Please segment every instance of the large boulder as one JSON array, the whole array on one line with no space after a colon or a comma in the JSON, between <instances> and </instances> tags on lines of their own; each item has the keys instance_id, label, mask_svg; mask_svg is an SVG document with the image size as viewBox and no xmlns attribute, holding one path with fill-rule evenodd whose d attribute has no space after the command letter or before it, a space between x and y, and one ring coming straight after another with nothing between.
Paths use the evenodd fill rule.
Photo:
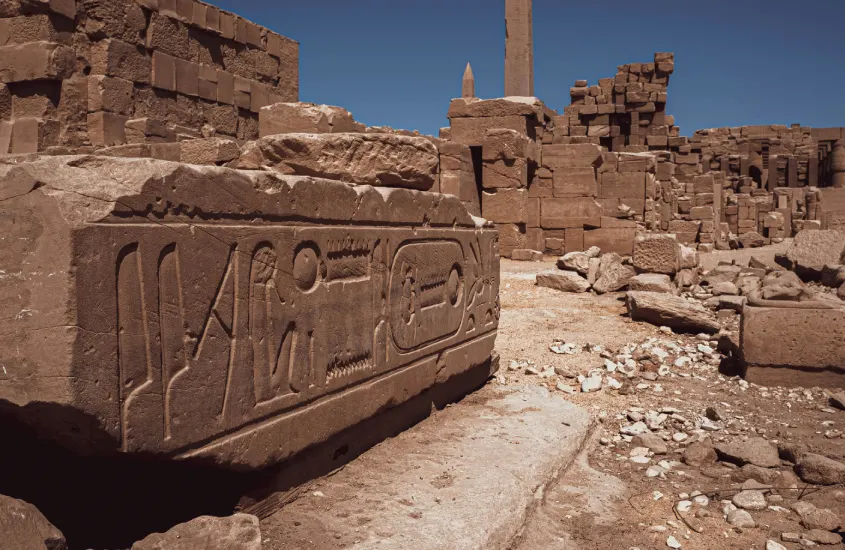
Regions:
<instances>
[{"instance_id":1,"label":"large boulder","mask_svg":"<svg viewBox=\"0 0 845 550\"><path fill-rule=\"evenodd\" d=\"M436 146L426 138L386 134L341 133L333 134L314 134L293 133L267 136L246 145L240 157L232 166L243 169L270 169L284 174L320 177L360 185L407 188L427 191L433 188L438 171L439 156Z\"/></svg>"},{"instance_id":2,"label":"large boulder","mask_svg":"<svg viewBox=\"0 0 845 550\"><path fill-rule=\"evenodd\" d=\"M588 291L590 287L589 282L575 272L571 271L548 271L537 274L536 279L536 286L548 288L564 292L579 293L583 293Z\"/></svg>"},{"instance_id":3,"label":"large boulder","mask_svg":"<svg viewBox=\"0 0 845 550\"><path fill-rule=\"evenodd\" d=\"M758 248L762 247L766 245L766 239L761 235L758 232L753 231L742 234L739 238L739 242L743 248Z\"/></svg>"},{"instance_id":4,"label":"large boulder","mask_svg":"<svg viewBox=\"0 0 845 550\"><path fill-rule=\"evenodd\" d=\"M667 326L675 330L683 332L695 332L716 333L720 330L720 326L711 312L698 303L689 301L682 298L666 294L650 292L634 292L628 292L627 299L627 308L632 319L636 321L644 321L659 326Z\"/></svg>"},{"instance_id":5,"label":"large boulder","mask_svg":"<svg viewBox=\"0 0 845 550\"><path fill-rule=\"evenodd\" d=\"M794 271L805 281L816 281L820 280L825 265L835 265L841 263L842 256L845 251L845 233L834 230L805 230L796 235L792 244L785 254L776 256L776 261L784 267Z\"/></svg>"},{"instance_id":6,"label":"large boulder","mask_svg":"<svg viewBox=\"0 0 845 550\"><path fill-rule=\"evenodd\" d=\"M131 550L261 550L262 542L258 517L246 514L237 514L230 517L222 518L204 516L176 526L162 534L157 533L149 536L133 545Z\"/></svg>"},{"instance_id":7,"label":"large boulder","mask_svg":"<svg viewBox=\"0 0 845 550\"><path fill-rule=\"evenodd\" d=\"M845 464L818 454L808 453L803 456L800 461L797 468L797 472L803 482L819 485L835 485L845 483Z\"/></svg>"},{"instance_id":8,"label":"large boulder","mask_svg":"<svg viewBox=\"0 0 845 550\"><path fill-rule=\"evenodd\" d=\"M598 277L596 281L593 285L593 289L599 294L619 291L625 289L628 285L629 281L636 275L636 271L631 267L623 264L622 257L615 253L609 253L602 256L598 271Z\"/></svg>"},{"instance_id":9,"label":"large boulder","mask_svg":"<svg viewBox=\"0 0 845 550\"><path fill-rule=\"evenodd\" d=\"M633 263L635 269L641 273L656 273L674 275L681 268L681 246L674 235L664 234L638 236L634 244ZM684 260L685 268L691 268L694 260L687 254Z\"/></svg>"},{"instance_id":10,"label":"large boulder","mask_svg":"<svg viewBox=\"0 0 845 550\"><path fill-rule=\"evenodd\" d=\"M36 507L26 502L9 497L0 495L0 548L7 550L67 550L67 544L63 534L44 517Z\"/></svg>"}]
</instances>

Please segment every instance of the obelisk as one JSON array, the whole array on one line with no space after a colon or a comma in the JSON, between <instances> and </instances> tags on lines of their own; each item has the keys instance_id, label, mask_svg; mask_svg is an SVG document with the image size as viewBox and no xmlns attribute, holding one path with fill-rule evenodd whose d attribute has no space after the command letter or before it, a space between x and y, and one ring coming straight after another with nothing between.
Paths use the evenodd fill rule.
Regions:
<instances>
[{"instance_id":1,"label":"obelisk","mask_svg":"<svg viewBox=\"0 0 845 550\"><path fill-rule=\"evenodd\" d=\"M505 96L534 96L533 24L532 9L532 0L505 0L506 22L505 82Z\"/></svg>"},{"instance_id":2,"label":"obelisk","mask_svg":"<svg viewBox=\"0 0 845 550\"><path fill-rule=\"evenodd\" d=\"M475 98L475 84L474 77L470 63L468 63L466 67L462 82L462 98Z\"/></svg>"}]
</instances>

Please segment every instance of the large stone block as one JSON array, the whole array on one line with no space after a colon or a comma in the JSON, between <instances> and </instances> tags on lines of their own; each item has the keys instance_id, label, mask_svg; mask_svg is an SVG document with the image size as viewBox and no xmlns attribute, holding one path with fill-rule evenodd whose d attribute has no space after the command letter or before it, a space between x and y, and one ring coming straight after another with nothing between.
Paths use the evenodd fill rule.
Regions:
<instances>
[{"instance_id":1,"label":"large stone block","mask_svg":"<svg viewBox=\"0 0 845 550\"><path fill-rule=\"evenodd\" d=\"M534 122L524 116L513 115L509 116L476 118L456 118L451 120L452 140L457 143L468 146L482 146L488 131L492 129L508 129L513 130L532 139L536 137Z\"/></svg>"},{"instance_id":2,"label":"large stone block","mask_svg":"<svg viewBox=\"0 0 845 550\"><path fill-rule=\"evenodd\" d=\"M636 227L603 227L598 229L590 230L584 232L584 248L598 247L604 253L615 253L625 256L631 256L633 252L636 235Z\"/></svg>"},{"instance_id":3,"label":"large stone block","mask_svg":"<svg viewBox=\"0 0 845 550\"><path fill-rule=\"evenodd\" d=\"M581 229L585 227L600 227L602 214L600 206L593 198L559 198L541 199L541 226L545 229Z\"/></svg>"},{"instance_id":4,"label":"large stone block","mask_svg":"<svg viewBox=\"0 0 845 550\"><path fill-rule=\"evenodd\" d=\"M475 98L458 98L451 101L447 117L453 120L459 118L485 118L519 116L532 118L540 121L549 111L539 99L532 97L507 97L487 100Z\"/></svg>"},{"instance_id":5,"label":"large stone block","mask_svg":"<svg viewBox=\"0 0 845 550\"><path fill-rule=\"evenodd\" d=\"M136 83L150 84L152 75L152 57L147 54L143 47L135 45L114 39L105 39L91 46L91 75L103 75L122 78Z\"/></svg>"},{"instance_id":6,"label":"large stone block","mask_svg":"<svg viewBox=\"0 0 845 550\"><path fill-rule=\"evenodd\" d=\"M487 219L498 224L525 224L529 216L528 209L528 201L527 190L523 189L509 188L505 188L490 192L486 191L482 192L481 200L482 216Z\"/></svg>"},{"instance_id":7,"label":"large stone block","mask_svg":"<svg viewBox=\"0 0 845 550\"><path fill-rule=\"evenodd\" d=\"M673 275L680 269L681 259L681 246L674 235L662 234L646 235L637 238L634 244L633 259L633 264L639 273L655 273Z\"/></svg>"},{"instance_id":8,"label":"large stone block","mask_svg":"<svg viewBox=\"0 0 845 550\"><path fill-rule=\"evenodd\" d=\"M0 316L16 320L0 335L0 399L18 407L14 412L46 437L85 453L144 452L175 458L204 456L224 465L262 467L285 459L471 368L488 369L497 329L499 264L496 231L476 224L457 198L402 189L379 189L312 178L156 161L99 157L51 157L28 163L0 166L0 194L4 207L0 230L9 243L0 250L0 269L11 276L0 279Z\"/></svg>"},{"instance_id":9,"label":"large stone block","mask_svg":"<svg viewBox=\"0 0 845 550\"><path fill-rule=\"evenodd\" d=\"M332 133L363 132L366 128L363 124L357 123L350 112L343 108L326 105L320 105L309 103L276 103L259 109L259 131L261 137L280 134L293 133Z\"/></svg>"},{"instance_id":10,"label":"large stone block","mask_svg":"<svg viewBox=\"0 0 845 550\"><path fill-rule=\"evenodd\" d=\"M841 264L845 247L845 232L833 230L804 230L796 235L792 244L784 255L779 255L776 259L780 265L796 272L802 279L810 281L820 279L824 266Z\"/></svg>"},{"instance_id":11,"label":"large stone block","mask_svg":"<svg viewBox=\"0 0 845 550\"><path fill-rule=\"evenodd\" d=\"M438 170L439 158L437 148L426 138L384 134L341 133L337 134L306 134L299 133L268 136L246 145L239 161L240 167L251 169L269 168L285 174L306 175L338 180L353 184L411 188L421 190L429 190L434 185Z\"/></svg>"},{"instance_id":12,"label":"large stone block","mask_svg":"<svg viewBox=\"0 0 845 550\"><path fill-rule=\"evenodd\" d=\"M76 57L72 48L55 43L43 42L31 42L26 44L4 46L0 47L0 82L6 83L39 80L63 80L70 77L74 69Z\"/></svg>"},{"instance_id":13,"label":"large stone block","mask_svg":"<svg viewBox=\"0 0 845 550\"><path fill-rule=\"evenodd\" d=\"M845 387L845 309L811 309L794 302L785 307L759 307L747 306L743 309L740 336L741 358L749 381L765 385L792 387Z\"/></svg>"}]
</instances>

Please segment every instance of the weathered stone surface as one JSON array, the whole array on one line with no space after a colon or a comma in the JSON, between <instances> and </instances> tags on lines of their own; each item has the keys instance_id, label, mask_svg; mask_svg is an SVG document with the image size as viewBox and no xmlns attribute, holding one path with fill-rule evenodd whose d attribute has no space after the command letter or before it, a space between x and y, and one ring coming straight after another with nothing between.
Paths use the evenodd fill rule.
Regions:
<instances>
[{"instance_id":1,"label":"weathered stone surface","mask_svg":"<svg viewBox=\"0 0 845 550\"><path fill-rule=\"evenodd\" d=\"M743 249L744 248L759 248L765 246L766 242L765 238L761 235L754 231L746 232L739 236L739 241Z\"/></svg>"},{"instance_id":2,"label":"weathered stone surface","mask_svg":"<svg viewBox=\"0 0 845 550\"><path fill-rule=\"evenodd\" d=\"M668 275L649 273L637 275L629 280L629 289L633 291L655 292L662 293L674 293L674 288L671 279Z\"/></svg>"},{"instance_id":3,"label":"weathered stone surface","mask_svg":"<svg viewBox=\"0 0 845 550\"><path fill-rule=\"evenodd\" d=\"M74 68L75 58L73 50L69 47L53 43L43 42L31 42L23 44L4 46L0 46L0 82L9 83L44 79L53 80L62 80L70 77Z\"/></svg>"},{"instance_id":4,"label":"weathered stone surface","mask_svg":"<svg viewBox=\"0 0 845 550\"><path fill-rule=\"evenodd\" d=\"M569 271L549 271L541 273L536 276L537 286L555 289L564 292L583 293L589 290L590 286L589 282L575 272Z\"/></svg>"},{"instance_id":5,"label":"weathered stone surface","mask_svg":"<svg viewBox=\"0 0 845 550\"><path fill-rule=\"evenodd\" d=\"M796 235L792 244L785 254L776 258L779 264L794 271L804 280L819 280L825 265L833 265L840 264L843 252L845 252L845 233L834 230L805 230Z\"/></svg>"},{"instance_id":6,"label":"weathered stone surface","mask_svg":"<svg viewBox=\"0 0 845 550\"><path fill-rule=\"evenodd\" d=\"M845 309L809 309L796 302L789 302L796 307L758 307L748 306L743 309L740 336L741 356L748 380L767 385L800 386L810 387L818 385L839 388L845 387L842 374L845 369L845 346L841 345L845 338Z\"/></svg>"},{"instance_id":7,"label":"weathered stone surface","mask_svg":"<svg viewBox=\"0 0 845 550\"><path fill-rule=\"evenodd\" d=\"M517 116L529 117L537 119L541 119L546 109L542 101L535 97L521 97L517 96L483 100L476 98L461 98L451 100L447 117L451 119L460 118L483 118Z\"/></svg>"},{"instance_id":8,"label":"weathered stone surface","mask_svg":"<svg viewBox=\"0 0 845 550\"><path fill-rule=\"evenodd\" d=\"M149 536L133 545L131 550L259 550L263 547L258 517L246 514L237 514L230 517L222 518L203 516L186 523L178 525L163 534L157 533Z\"/></svg>"},{"instance_id":9,"label":"weathered stone surface","mask_svg":"<svg viewBox=\"0 0 845 550\"><path fill-rule=\"evenodd\" d=\"M634 244L633 264L636 270L641 273L656 273L674 275L680 268L681 246L673 235L649 235L638 237Z\"/></svg>"},{"instance_id":10,"label":"weathered stone surface","mask_svg":"<svg viewBox=\"0 0 845 550\"><path fill-rule=\"evenodd\" d=\"M590 264L590 260L599 256L600 252L599 248L592 248L583 252L579 251L567 253L557 261L557 267L562 270L575 271L582 275L586 276L589 271Z\"/></svg>"},{"instance_id":11,"label":"weathered stone surface","mask_svg":"<svg viewBox=\"0 0 845 550\"><path fill-rule=\"evenodd\" d=\"M803 482L819 485L833 485L845 483L845 463L840 462L815 453L807 453L801 458L797 468L797 472Z\"/></svg>"},{"instance_id":12,"label":"weathered stone surface","mask_svg":"<svg viewBox=\"0 0 845 550\"><path fill-rule=\"evenodd\" d=\"M535 250L525 249L514 249L511 255L511 259L518 261L528 261L535 262L542 261L543 257L543 253L539 251Z\"/></svg>"},{"instance_id":13,"label":"weathered stone surface","mask_svg":"<svg viewBox=\"0 0 845 550\"><path fill-rule=\"evenodd\" d=\"M0 540L2 540L2 548L10 550L34 550L38 549L55 550L67 550L67 544L63 534L44 517L36 507L26 502L2 495L0 495Z\"/></svg>"},{"instance_id":14,"label":"weathered stone surface","mask_svg":"<svg viewBox=\"0 0 845 550\"><path fill-rule=\"evenodd\" d=\"M668 454L669 450L667 443L660 437L655 434L642 434L634 436L631 443L635 447L643 447L648 449L655 454Z\"/></svg>"},{"instance_id":15,"label":"weathered stone surface","mask_svg":"<svg viewBox=\"0 0 845 550\"><path fill-rule=\"evenodd\" d=\"M506 32L505 75L505 96L534 96L534 88L533 17L532 10L532 0L506 0L505 5Z\"/></svg>"},{"instance_id":16,"label":"weathered stone surface","mask_svg":"<svg viewBox=\"0 0 845 550\"><path fill-rule=\"evenodd\" d=\"M321 177L355 184L428 190L434 185L439 163L437 148L428 139L388 134L369 134L351 133L329 134L303 134L299 133L268 136L246 145L236 167L250 169L270 168L281 173Z\"/></svg>"},{"instance_id":17,"label":"weathered stone surface","mask_svg":"<svg viewBox=\"0 0 845 550\"><path fill-rule=\"evenodd\" d=\"M309 103L277 103L259 109L259 131L260 137L291 133L335 133L362 132L366 131L366 126L355 121L351 113L345 109L339 107Z\"/></svg>"},{"instance_id":18,"label":"weathered stone surface","mask_svg":"<svg viewBox=\"0 0 845 550\"><path fill-rule=\"evenodd\" d=\"M657 326L666 326L679 331L717 333L721 327L709 311L696 302L691 302L682 298L665 294L649 292L628 292L627 301L628 312L633 320L648 322Z\"/></svg>"},{"instance_id":19,"label":"weathered stone surface","mask_svg":"<svg viewBox=\"0 0 845 550\"><path fill-rule=\"evenodd\" d=\"M714 463L717 461L717 454L713 446L712 442L708 437L700 441L697 441L689 445L684 451L682 459L684 463L696 467Z\"/></svg>"},{"instance_id":20,"label":"weathered stone surface","mask_svg":"<svg viewBox=\"0 0 845 550\"><path fill-rule=\"evenodd\" d=\"M599 294L619 291L624 289L628 286L628 282L636 275L636 271L631 267L623 264L622 259L618 254L612 253L602 255L598 274L598 278L593 286L594 290Z\"/></svg>"},{"instance_id":21,"label":"weathered stone surface","mask_svg":"<svg viewBox=\"0 0 845 550\"><path fill-rule=\"evenodd\" d=\"M0 381L0 399L17 406L16 414L46 437L84 452L148 452L175 458L204 456L223 464L259 467L281 461L470 368L489 369L498 320L498 250L495 230L477 224L456 197L407 190L352 186L320 179L155 161L97 157L47 157L27 164L0 164L0 195L4 209L0 231L11 243L0 249L0 270L20 275L0 279L0 316L18 319L0 338L0 363L7 369ZM62 414L37 414L42 406Z\"/></svg>"},{"instance_id":22,"label":"weathered stone surface","mask_svg":"<svg viewBox=\"0 0 845 550\"><path fill-rule=\"evenodd\" d=\"M736 440L716 445L717 453L724 459L733 462L739 463L739 465L750 464L766 468L772 468L780 466L780 461L777 448L764 439L759 437L755 437L745 441Z\"/></svg>"},{"instance_id":23,"label":"weathered stone surface","mask_svg":"<svg viewBox=\"0 0 845 550\"><path fill-rule=\"evenodd\" d=\"M180 142L180 154L181 162L192 164L212 165L216 165L234 160L240 155L240 149L236 142L232 140L223 138L208 138L204 139L186 140Z\"/></svg>"},{"instance_id":24,"label":"weathered stone surface","mask_svg":"<svg viewBox=\"0 0 845 550\"><path fill-rule=\"evenodd\" d=\"M825 531L834 531L839 529L842 525L842 520L837 514L828 509L818 508L810 502L798 501L791 508L798 514L801 519L801 524L808 530L819 529Z\"/></svg>"}]
</instances>

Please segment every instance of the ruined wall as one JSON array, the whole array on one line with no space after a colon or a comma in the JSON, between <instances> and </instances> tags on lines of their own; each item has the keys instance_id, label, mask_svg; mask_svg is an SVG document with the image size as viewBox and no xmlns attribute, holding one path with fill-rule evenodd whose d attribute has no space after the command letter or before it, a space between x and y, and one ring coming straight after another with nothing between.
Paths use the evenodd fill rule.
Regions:
<instances>
[{"instance_id":1,"label":"ruined wall","mask_svg":"<svg viewBox=\"0 0 845 550\"><path fill-rule=\"evenodd\" d=\"M674 69L674 53L656 53L653 62L627 64L618 67L618 72L614 78L600 79L597 85L589 86L587 80L578 80L570 90L571 104L563 109L563 115L555 118L553 143L580 143L587 142L599 144L612 151L620 151L630 146L645 146L642 150L668 148L670 138L679 136L679 130L674 124L674 117L665 114L669 81Z\"/></svg>"},{"instance_id":2,"label":"ruined wall","mask_svg":"<svg viewBox=\"0 0 845 550\"><path fill-rule=\"evenodd\" d=\"M158 145L158 156L178 159L178 148L161 146L181 139L214 134L244 140L258 138L258 110L277 101L298 101L298 43L228 12L195 0L30 0L16 1L6 0L0 3L0 154L115 146L128 143Z\"/></svg>"}]
</instances>

